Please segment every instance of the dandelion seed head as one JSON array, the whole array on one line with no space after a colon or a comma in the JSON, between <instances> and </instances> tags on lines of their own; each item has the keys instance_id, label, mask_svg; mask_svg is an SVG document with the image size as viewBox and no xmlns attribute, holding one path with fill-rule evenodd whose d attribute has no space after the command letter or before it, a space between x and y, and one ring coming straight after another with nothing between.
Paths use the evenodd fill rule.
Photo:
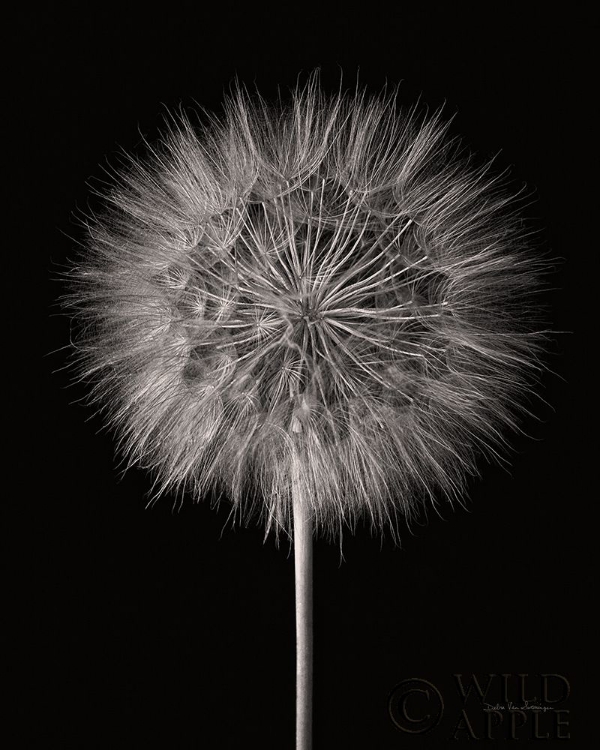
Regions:
<instances>
[{"instance_id":1,"label":"dandelion seed head","mask_svg":"<svg viewBox=\"0 0 600 750\"><path fill-rule=\"evenodd\" d=\"M441 495L460 499L466 476L475 472L478 453L494 454L503 443L506 426L515 427L515 408L535 368L538 336L532 324L530 297L536 286L536 267L529 257L511 201L488 168L475 168L449 136L439 114L426 120L396 106L395 95L368 98L365 93L324 95L314 79L286 102L273 105L238 91L227 101L224 116L199 129L182 117L143 162L133 159L114 184L104 213L89 223L89 246L74 271L72 303L81 326L76 355L81 373L93 382L92 396L105 407L109 423L116 426L129 459L154 471L159 493L184 490L199 500L215 487L225 492L242 519L259 509L268 529L290 530L292 494L300 497L313 516L317 529L334 535L366 514L378 529Z\"/></svg>"}]
</instances>

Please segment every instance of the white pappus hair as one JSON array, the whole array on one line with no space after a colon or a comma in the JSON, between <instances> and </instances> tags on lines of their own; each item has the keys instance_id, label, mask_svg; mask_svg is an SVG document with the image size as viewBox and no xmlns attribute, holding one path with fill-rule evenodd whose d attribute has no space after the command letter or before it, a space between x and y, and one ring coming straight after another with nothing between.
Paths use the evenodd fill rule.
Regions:
<instances>
[{"instance_id":1,"label":"white pappus hair","mask_svg":"<svg viewBox=\"0 0 600 750\"><path fill-rule=\"evenodd\" d=\"M487 166L475 168L438 115L424 118L397 106L396 94L371 97L364 93L325 95L314 78L287 101L271 104L238 90L226 102L223 116L196 128L182 115L143 160L132 159L119 173L101 214L88 221L89 245L71 271L71 305L79 325L75 356L80 375L93 382L92 399L102 405L129 459L154 471L158 492L187 491L198 500L214 489L227 495L241 519L260 511L268 529L291 530L292 494L301 497L318 530L335 535L364 515L379 529L441 496L458 499L481 451L492 456L503 443L506 426L515 428L515 405L530 386L539 338L530 316L537 275L512 198Z\"/></svg>"}]
</instances>

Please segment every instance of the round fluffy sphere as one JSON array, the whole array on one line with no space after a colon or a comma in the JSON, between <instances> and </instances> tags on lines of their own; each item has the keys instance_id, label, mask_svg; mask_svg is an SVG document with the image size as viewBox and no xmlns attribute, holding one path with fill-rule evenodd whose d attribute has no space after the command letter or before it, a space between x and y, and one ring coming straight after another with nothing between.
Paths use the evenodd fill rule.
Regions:
<instances>
[{"instance_id":1,"label":"round fluffy sphere","mask_svg":"<svg viewBox=\"0 0 600 750\"><path fill-rule=\"evenodd\" d=\"M481 450L493 453L502 441L503 428L513 424L514 404L535 364L536 335L530 325L528 300L535 287L536 266L524 251L523 230L506 206L511 203L487 168L474 169L437 115L425 120L396 106L395 95L370 99L364 94L324 96L314 80L285 103L271 105L238 92L226 102L224 116L197 129L183 118L142 161L132 160L116 181L103 214L89 222L90 244L76 268L73 300L81 326L77 347L82 375L95 381L94 392L119 432L129 458L155 471L159 491L187 490L198 499L215 489L225 492L242 518L259 509L269 529L290 530L293 496L310 510L318 529L335 533L365 514L379 527L440 494L458 498Z\"/></svg>"}]
</instances>

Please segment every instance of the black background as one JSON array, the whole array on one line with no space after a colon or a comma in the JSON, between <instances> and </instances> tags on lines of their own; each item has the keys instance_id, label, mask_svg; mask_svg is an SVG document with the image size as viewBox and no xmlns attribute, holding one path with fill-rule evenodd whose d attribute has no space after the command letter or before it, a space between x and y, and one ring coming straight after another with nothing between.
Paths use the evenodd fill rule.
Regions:
<instances>
[{"instance_id":1,"label":"black background","mask_svg":"<svg viewBox=\"0 0 600 750\"><path fill-rule=\"evenodd\" d=\"M63 371L69 321L50 316L28 404L40 404L29 422L40 456L22 450L16 459L22 481L17 500L26 517L27 533L12 575L31 634L22 655L41 647L35 660L19 659L18 673L28 683L17 714L25 730L40 731L51 746L143 746L153 740L162 747L293 748L294 706L293 556L285 543L278 549L259 527L230 528L227 508L164 499L146 510L152 483L141 470L121 474L112 438L80 400L87 392ZM529 15L486 9L460 15L432 4L409 16L400 4L386 8L368 4L358 10L344 4L327 13L318 5L265 10L142 8L138 13L79 9L21 11L13 31L22 51L11 74L19 84L18 112L31 112L23 122L15 195L39 210L40 227L30 221L25 233L35 252L29 271L49 276L43 302L53 305L61 289L57 276L83 234L72 214L93 204L86 181L103 178L103 164L114 163L120 148L135 152L144 137L156 138L165 110L197 103L215 110L234 77L270 96L295 85L297 75L321 66L323 86L336 89L341 68L350 88L358 78L373 91L401 81L400 98L457 114L452 127L482 159L496 154L499 170L509 166L516 188L526 185L534 199L526 211L541 249L559 260L545 300L552 329L573 332L576 267L564 194L570 184L571 99L578 80L578 37L587 23L529 10ZM468 508L446 509L410 531L401 528L401 549L363 529L344 539L342 564L338 547L318 540L315 549L315 748L419 748L447 746L461 708L452 674L525 673L532 675L528 697L540 697L534 675L559 672L571 682L570 746L579 746L590 718L581 708L590 678L586 646L590 628L580 608L590 583L580 550L580 484L575 481L572 407L574 334L558 333L551 339L536 417L522 423L527 436L514 436L510 470L482 464L482 478L470 482ZM409 677L426 678L438 686L448 706L442 724L425 736L399 732L388 715L388 697L396 684ZM31 154L37 159L35 178L24 163Z\"/></svg>"}]
</instances>

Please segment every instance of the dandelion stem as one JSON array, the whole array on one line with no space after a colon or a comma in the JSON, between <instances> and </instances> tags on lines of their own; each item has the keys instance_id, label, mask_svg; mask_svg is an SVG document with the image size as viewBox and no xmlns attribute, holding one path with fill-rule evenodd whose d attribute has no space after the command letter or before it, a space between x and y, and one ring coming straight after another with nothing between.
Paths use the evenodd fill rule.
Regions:
<instances>
[{"instance_id":1,"label":"dandelion stem","mask_svg":"<svg viewBox=\"0 0 600 750\"><path fill-rule=\"evenodd\" d=\"M313 634L312 599L312 578L313 558L312 549L313 523L298 492L294 490L293 506L294 534L295 588L296 630L296 750L309 750L312 746L312 736Z\"/></svg>"}]
</instances>

